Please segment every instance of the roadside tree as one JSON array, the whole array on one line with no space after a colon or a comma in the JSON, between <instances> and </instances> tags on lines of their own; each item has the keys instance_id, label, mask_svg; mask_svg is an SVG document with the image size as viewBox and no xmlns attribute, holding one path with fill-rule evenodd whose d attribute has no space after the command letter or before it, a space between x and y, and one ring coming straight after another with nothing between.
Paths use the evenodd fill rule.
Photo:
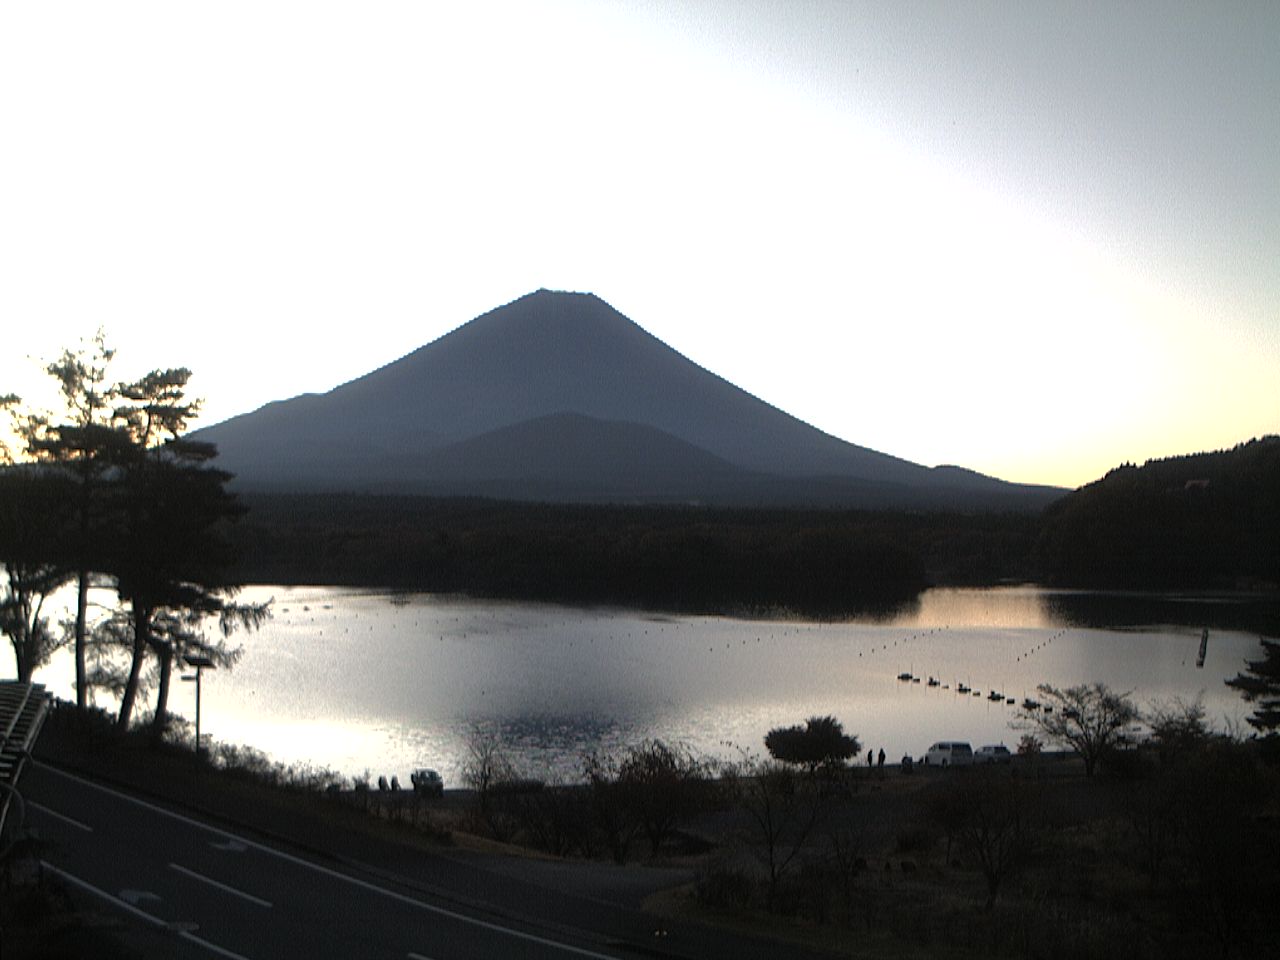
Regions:
<instances>
[{"instance_id":1,"label":"roadside tree","mask_svg":"<svg viewBox=\"0 0 1280 960\"><path fill-rule=\"evenodd\" d=\"M110 551L108 570L114 577L119 598L129 606L132 629L129 673L122 691L118 723L122 730L130 721L146 656L154 652L160 660L160 683L155 722L163 724L170 671L181 646L195 641L191 626L206 617L216 616L225 628L237 623L254 627L266 614L265 606L241 608L230 601L237 588L226 577L233 556L221 527L244 511L224 486L230 475L206 465L214 453L212 446L176 440L154 449L142 450L124 470L121 480L122 527ZM158 633L156 627L162 617L166 628Z\"/></svg>"},{"instance_id":2,"label":"roadside tree","mask_svg":"<svg viewBox=\"0 0 1280 960\"><path fill-rule=\"evenodd\" d=\"M946 830L949 863L953 844L976 863L986 883L988 910L993 906L1003 884L1025 861L1032 839L1032 821L1038 793L1034 786L993 767L982 767L969 772L967 776L951 779L943 786L930 805L931 817Z\"/></svg>"},{"instance_id":3,"label":"roadside tree","mask_svg":"<svg viewBox=\"0 0 1280 960\"><path fill-rule=\"evenodd\" d=\"M632 844L641 830L633 805L627 802L626 792L620 783L618 774L619 762L612 756L591 752L582 756L583 774L588 787L592 820L612 858L618 864L625 864Z\"/></svg>"},{"instance_id":4,"label":"roadside tree","mask_svg":"<svg viewBox=\"0 0 1280 960\"><path fill-rule=\"evenodd\" d=\"M264 604L240 604L225 601L217 614L218 634L211 638L204 629L208 619L195 609L166 609L157 613L152 625L150 644L159 664L157 692L153 721L156 734L162 732L169 719L167 709L174 664L180 667L187 655L207 658L216 668L226 670L234 666L242 656L243 648L228 646L228 639L238 628L257 629L269 615L269 607Z\"/></svg>"},{"instance_id":5,"label":"roadside tree","mask_svg":"<svg viewBox=\"0 0 1280 960\"><path fill-rule=\"evenodd\" d=\"M777 905L780 882L801 862L803 852L827 812L826 793L816 778L807 775L793 764L747 756L742 762L727 769L724 778L736 803L747 814L747 826L741 838L744 846L761 864L766 874L768 906L771 910Z\"/></svg>"},{"instance_id":6,"label":"roadside tree","mask_svg":"<svg viewBox=\"0 0 1280 960\"><path fill-rule=\"evenodd\" d=\"M808 719L803 726L780 727L769 731L763 741L771 757L778 761L803 767L811 774L822 768L831 769L841 766L854 756L860 753L861 747L857 737L845 734L841 722L832 716L816 716Z\"/></svg>"},{"instance_id":7,"label":"roadside tree","mask_svg":"<svg viewBox=\"0 0 1280 960\"><path fill-rule=\"evenodd\" d=\"M123 429L112 421L115 390L108 382L108 369L115 352L107 346L102 330L77 350L65 350L59 359L46 365L46 372L57 381L64 403L63 417L29 411L14 411L16 432L25 444L27 454L35 461L59 469L76 484L66 500L73 513L62 543L77 586L77 599L74 638L75 681L77 706L83 710L87 703L86 654L88 595L102 561L100 549L111 512L106 495L106 477L130 446Z\"/></svg>"},{"instance_id":8,"label":"roadside tree","mask_svg":"<svg viewBox=\"0 0 1280 960\"><path fill-rule=\"evenodd\" d=\"M619 764L617 780L625 802L634 810L635 818L650 844L650 853L656 855L663 842L673 835L680 823L698 809L706 784L706 766L685 746L652 739L628 749Z\"/></svg>"},{"instance_id":9,"label":"roadside tree","mask_svg":"<svg viewBox=\"0 0 1280 960\"><path fill-rule=\"evenodd\" d=\"M1114 692L1101 682L1060 689L1044 683L1037 688L1046 709L1023 710L1017 722L1022 727L1040 735L1047 741L1071 748L1084 760L1087 775L1092 776L1100 759L1131 741L1134 727L1141 719L1141 714L1128 695Z\"/></svg>"},{"instance_id":10,"label":"roadside tree","mask_svg":"<svg viewBox=\"0 0 1280 960\"><path fill-rule=\"evenodd\" d=\"M121 729L129 725L149 654L157 656L159 667L156 730L163 729L173 662L190 648L226 665L235 659L224 643L205 641L199 626L204 617L217 616L224 639L235 627L256 627L267 614L267 605L241 605L231 602L237 588L227 577L233 555L224 528L245 512L225 486L231 475L210 466L217 448L181 437L200 404L185 395L191 372L184 368L156 370L133 382L109 385L107 370L114 355L100 330L89 345L65 353L45 369L59 384L65 408L63 417L21 409L15 396L0 398L0 406L8 407L29 461L22 472L63 505L65 517L56 528L50 519L35 535L29 532L41 514L27 509L0 536L14 542L37 535L45 544L36 557L46 569L10 564L10 583L21 593L50 586L62 570L78 581L75 645L77 705L87 706L87 596L97 577L111 583L129 612L128 670L118 684ZM33 650L54 642L36 607L17 595L5 615L5 623ZM122 640L118 622L102 630L97 673L116 687L111 652ZM16 505L16 493L5 502Z\"/></svg>"},{"instance_id":11,"label":"roadside tree","mask_svg":"<svg viewBox=\"0 0 1280 960\"><path fill-rule=\"evenodd\" d=\"M1177 697L1165 702L1155 702L1148 707L1146 721L1151 733L1151 739L1157 748L1162 761L1167 762L1189 751L1198 751L1218 737L1207 723L1202 696L1189 702Z\"/></svg>"},{"instance_id":12,"label":"roadside tree","mask_svg":"<svg viewBox=\"0 0 1280 960\"><path fill-rule=\"evenodd\" d=\"M628 748L616 756L589 753L583 756L583 774L588 784L594 821L613 859L619 863L625 862L632 843L642 833L648 841L651 854L656 854L664 842L674 835L681 823L700 809L708 790L708 762L697 757L687 746L651 739Z\"/></svg>"}]
</instances>

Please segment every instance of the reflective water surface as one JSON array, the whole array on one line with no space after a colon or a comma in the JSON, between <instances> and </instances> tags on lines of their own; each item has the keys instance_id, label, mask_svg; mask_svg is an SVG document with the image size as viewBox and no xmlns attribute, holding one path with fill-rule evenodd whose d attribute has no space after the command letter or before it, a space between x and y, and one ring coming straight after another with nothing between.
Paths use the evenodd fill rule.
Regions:
<instances>
[{"instance_id":1,"label":"reflective water surface","mask_svg":"<svg viewBox=\"0 0 1280 960\"><path fill-rule=\"evenodd\" d=\"M1019 702L1043 682L1061 686L1099 680L1132 696L1141 705L1201 695L1215 725L1242 724L1248 706L1222 682L1260 654L1259 635L1276 636L1277 602L1056 593L1030 588L931 591L889 621L840 623L674 616L326 588L254 587L242 599L274 599L274 617L258 633L239 636L246 653L234 670L204 674L202 729L219 740L250 745L283 762L331 767L345 774L398 774L403 783L414 766L434 766L456 785L469 731L478 728L499 731L529 776L575 778L583 750L612 748L652 737L683 741L704 753L732 758L742 746L760 752L766 731L817 714L833 714L870 749L918 756L936 739L1017 744L1014 706L987 698L993 689ZM39 677L60 695L71 696L70 659L63 655ZM172 708L192 719L195 691L187 683L176 688ZM1202 629L1211 632L1204 668L1195 667Z\"/></svg>"}]
</instances>

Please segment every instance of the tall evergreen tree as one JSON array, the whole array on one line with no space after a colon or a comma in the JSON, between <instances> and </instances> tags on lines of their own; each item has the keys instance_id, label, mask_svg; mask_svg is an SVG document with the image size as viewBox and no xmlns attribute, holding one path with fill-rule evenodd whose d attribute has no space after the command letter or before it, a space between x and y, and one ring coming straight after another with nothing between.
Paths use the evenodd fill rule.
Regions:
<instances>
[{"instance_id":1,"label":"tall evergreen tree","mask_svg":"<svg viewBox=\"0 0 1280 960\"><path fill-rule=\"evenodd\" d=\"M40 462L58 466L76 481L76 488L68 500L74 507L73 520L64 542L78 584L74 640L75 680L77 706L82 710L87 704L86 650L88 598L95 570L101 565L101 556L94 556L103 540L110 512L106 495L106 475L124 456L130 444L124 431L112 421L115 392L108 379L108 369L116 351L107 346L104 332L99 330L89 343L76 350L66 349L59 359L48 364L45 371L58 383L65 407L61 416L24 412L18 416L18 431L30 456Z\"/></svg>"},{"instance_id":2,"label":"tall evergreen tree","mask_svg":"<svg viewBox=\"0 0 1280 960\"><path fill-rule=\"evenodd\" d=\"M1261 659L1246 661L1246 670L1235 677L1226 681L1227 685L1240 691L1247 702L1257 704L1255 711L1247 721L1257 729L1268 734L1280 729L1280 641L1261 639L1264 654Z\"/></svg>"},{"instance_id":3,"label":"tall evergreen tree","mask_svg":"<svg viewBox=\"0 0 1280 960\"><path fill-rule=\"evenodd\" d=\"M120 598L129 604L133 629L129 673L122 695L118 725L127 727L135 704L141 672L149 654L155 654L160 668L154 721L158 731L164 724L173 665L186 652L201 652L228 666L235 658L228 652L203 640L198 624L208 617L217 617L225 635L238 625L256 626L266 614L265 607L233 604L235 586L226 578L233 557L222 525L239 517L244 511L224 485L231 475L207 465L214 452L210 445L174 441L145 454L126 470L123 482L124 520L111 564Z\"/></svg>"},{"instance_id":4,"label":"tall evergreen tree","mask_svg":"<svg viewBox=\"0 0 1280 960\"><path fill-rule=\"evenodd\" d=\"M45 550L80 582L75 630L77 704L86 705L89 680L86 669L87 595L95 576L110 579L128 612L126 631L117 616L100 633L113 649L126 645L129 667L111 687L122 695L118 725L127 728L135 707L147 658L154 653L160 666L156 727L163 727L173 663L187 652L202 653L227 666L238 653L205 638L200 626L205 617L216 616L225 638L236 626L256 626L267 614L266 606L233 604L234 586L225 580L232 556L221 526L244 512L225 486L231 475L210 466L217 448L181 438L201 404L185 395L191 372L184 368L158 369L131 383L110 384L106 370L114 355L100 331L89 346L67 351L45 369L59 383L65 406L64 417L15 410L13 419L33 465L27 475L51 490L56 482L69 519L58 532L44 531ZM51 642L35 605L18 603L13 610L28 612L19 621L5 615L33 650ZM23 571L22 588L47 583ZM17 397L2 397L0 406L17 407ZM0 524L0 548L6 533Z\"/></svg>"},{"instance_id":5,"label":"tall evergreen tree","mask_svg":"<svg viewBox=\"0 0 1280 960\"><path fill-rule=\"evenodd\" d=\"M118 725L127 728L136 703L143 667L149 652L158 655L160 674L155 724L163 726L173 662L193 636L192 626L205 616L217 615L226 626L238 619L253 626L266 613L263 608L242 610L229 601L236 588L226 579L232 552L221 526L245 512L225 486L231 475L209 465L217 453L214 445L186 440L180 436L200 405L184 397L190 371L180 368L155 371L135 382L118 386L114 419L130 442L130 454L122 463L118 479L121 527L111 546L108 567L116 581L119 598L129 604L132 626L129 672L122 691Z\"/></svg>"}]
</instances>

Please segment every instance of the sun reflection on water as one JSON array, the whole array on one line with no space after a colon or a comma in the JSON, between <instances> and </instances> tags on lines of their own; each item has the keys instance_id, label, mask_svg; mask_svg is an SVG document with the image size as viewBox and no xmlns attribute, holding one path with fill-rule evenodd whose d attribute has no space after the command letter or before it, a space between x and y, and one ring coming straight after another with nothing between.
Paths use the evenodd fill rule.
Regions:
<instances>
[{"instance_id":1,"label":"sun reflection on water","mask_svg":"<svg viewBox=\"0 0 1280 960\"><path fill-rule=\"evenodd\" d=\"M402 784L418 765L438 768L450 784L458 783L468 738L477 729L498 733L527 775L545 779L577 779L586 750L612 751L651 737L684 742L695 750L728 760L744 749L760 752L765 731L815 715L834 714L868 748L918 756L935 739L1014 743L1013 707L1044 681L1060 686L1097 680L1133 693L1137 703L1203 694L1209 718L1239 720L1248 710L1221 682L1259 649L1256 634L1215 629L1204 670L1194 666L1199 626L1108 629L1085 623L1080 601L1029 588L931 591L892 621L838 623L669 616L338 589L276 587L245 590L247 601L275 597L274 616L258 633L240 636L246 653L235 669L205 675L203 729L218 740L249 745L286 764L329 767L347 775L398 775ZM70 659L63 655L41 677L61 696L70 696ZM175 691L173 710L193 716L192 690Z\"/></svg>"}]
</instances>

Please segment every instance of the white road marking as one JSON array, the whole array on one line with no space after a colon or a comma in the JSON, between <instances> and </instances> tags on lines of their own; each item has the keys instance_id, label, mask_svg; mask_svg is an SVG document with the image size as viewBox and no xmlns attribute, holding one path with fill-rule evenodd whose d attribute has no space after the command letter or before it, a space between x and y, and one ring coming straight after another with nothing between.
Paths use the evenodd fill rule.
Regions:
<instances>
[{"instance_id":1,"label":"white road marking","mask_svg":"<svg viewBox=\"0 0 1280 960\"><path fill-rule=\"evenodd\" d=\"M65 882L102 899L116 907L156 927L173 932L181 938L228 960L249 960L249 958L226 949L203 939L184 929L180 929L181 924L173 924L156 917L45 861L41 861L41 867Z\"/></svg>"},{"instance_id":2,"label":"white road marking","mask_svg":"<svg viewBox=\"0 0 1280 960\"><path fill-rule=\"evenodd\" d=\"M272 903L200 874L171 861L170 868L184 875L196 880L265 908L272 908Z\"/></svg>"},{"instance_id":3,"label":"white road marking","mask_svg":"<svg viewBox=\"0 0 1280 960\"><path fill-rule=\"evenodd\" d=\"M34 764L43 770L192 826L302 867L421 910L504 935L536 943L567 953L599 960L618 960L615 956L577 947L436 906L322 866L254 841L238 836L148 802L60 770L35 760Z\"/></svg>"},{"instance_id":4,"label":"white road marking","mask_svg":"<svg viewBox=\"0 0 1280 960\"><path fill-rule=\"evenodd\" d=\"M154 901L157 903L161 902L161 897L149 891L130 889L122 889L118 895L121 900L132 906L136 906L143 901Z\"/></svg>"},{"instance_id":5,"label":"white road marking","mask_svg":"<svg viewBox=\"0 0 1280 960\"><path fill-rule=\"evenodd\" d=\"M243 853L248 849L246 845L239 841L228 841L221 843L210 842L210 847L223 852Z\"/></svg>"},{"instance_id":6,"label":"white road marking","mask_svg":"<svg viewBox=\"0 0 1280 960\"><path fill-rule=\"evenodd\" d=\"M269 853L274 852L268 847L236 836L220 829L138 798L50 766L39 761L33 761L33 765L44 771L64 778L124 801L197 828L230 841Z\"/></svg>"},{"instance_id":7,"label":"white road marking","mask_svg":"<svg viewBox=\"0 0 1280 960\"><path fill-rule=\"evenodd\" d=\"M432 960L432 958L427 957L423 955L411 952L407 956L408 960Z\"/></svg>"},{"instance_id":8,"label":"white road marking","mask_svg":"<svg viewBox=\"0 0 1280 960\"><path fill-rule=\"evenodd\" d=\"M57 812L45 806L31 801L26 801L29 808L37 810L44 814L64 822L85 832L94 832L92 827L66 815Z\"/></svg>"}]
</instances>

